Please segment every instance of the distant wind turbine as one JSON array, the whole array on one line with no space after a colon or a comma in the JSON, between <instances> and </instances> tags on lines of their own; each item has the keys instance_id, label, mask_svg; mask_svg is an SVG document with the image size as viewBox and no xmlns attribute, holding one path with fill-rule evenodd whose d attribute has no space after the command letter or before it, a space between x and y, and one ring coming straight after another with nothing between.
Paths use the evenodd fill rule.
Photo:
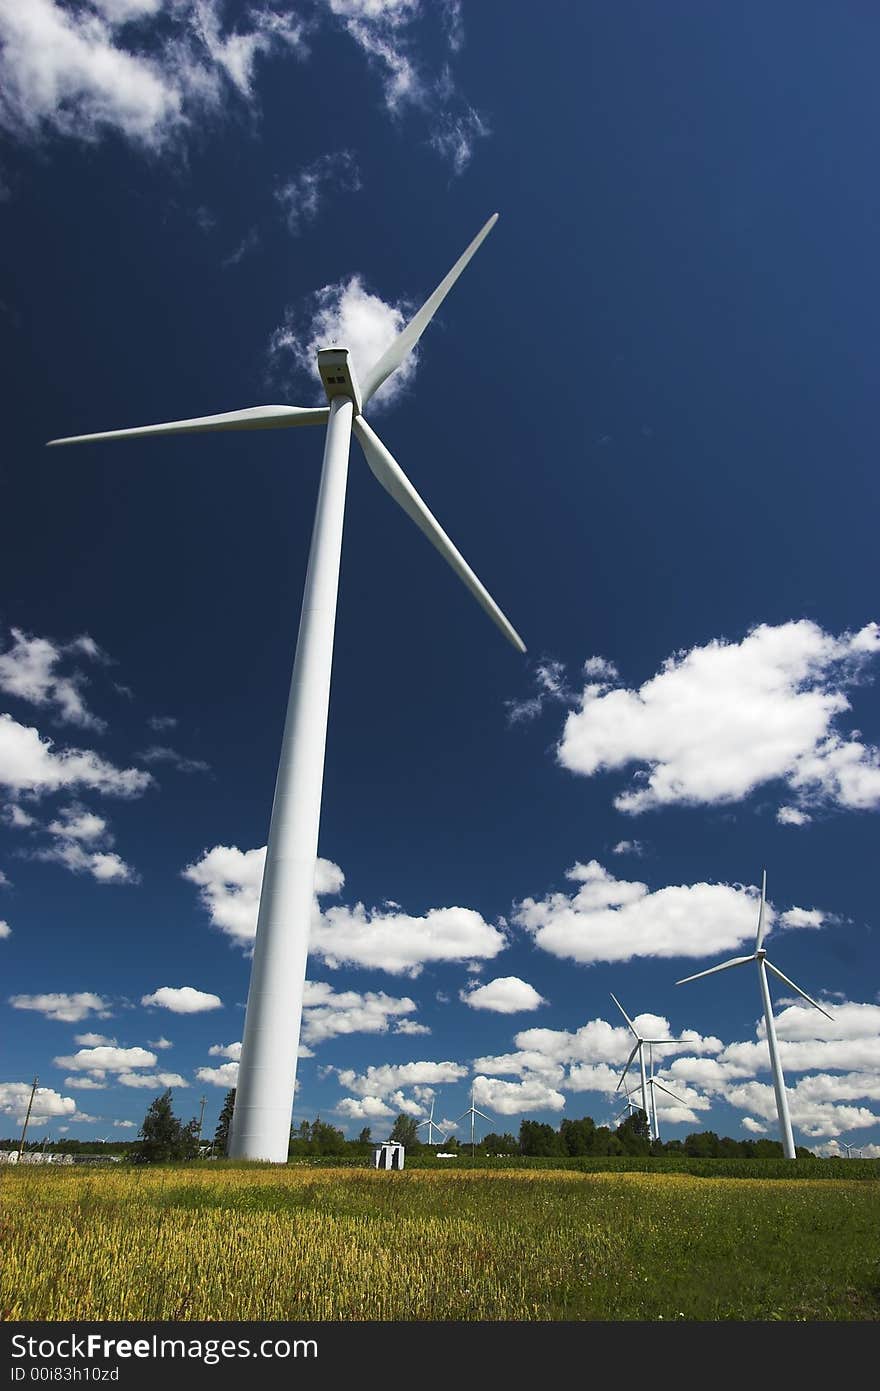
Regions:
<instances>
[{"instance_id":1,"label":"distant wind turbine","mask_svg":"<svg viewBox=\"0 0 880 1391\"><path fill-rule=\"evenodd\" d=\"M648 1124L650 1139L657 1139L652 1122L652 1114L649 1108L649 1092L644 1053L644 1045L665 1044L674 1044L678 1040L670 1039L649 1039L639 1034L633 1022L612 992L611 997L623 1016L636 1042L628 1058L618 1083L618 1089L623 1083L630 1066L638 1053L641 1081L642 1107Z\"/></svg>"},{"instance_id":2,"label":"distant wind turbine","mask_svg":"<svg viewBox=\"0 0 880 1391\"><path fill-rule=\"evenodd\" d=\"M766 907L766 870L763 871L755 950L752 955L733 958L675 983L682 984L736 966L756 962L764 1012L766 1033L783 1149L786 1158L794 1159L796 1154L783 1073L780 1059L767 974L768 969L827 1018L834 1019L827 1011L769 961L764 946Z\"/></svg>"},{"instance_id":3,"label":"distant wind turbine","mask_svg":"<svg viewBox=\"0 0 880 1391\"><path fill-rule=\"evenodd\" d=\"M434 1144L432 1137L433 1131L435 1128L440 1136L440 1142L443 1143L445 1138L439 1126L434 1123L433 1118L434 1113L435 1099L432 1097L429 1117L418 1124L417 1129L428 1126L428 1144Z\"/></svg>"},{"instance_id":4,"label":"distant wind turbine","mask_svg":"<svg viewBox=\"0 0 880 1391\"><path fill-rule=\"evenodd\" d=\"M650 1095L652 1111L652 1118L653 1140L660 1140L656 1093L658 1089L663 1092L681 1105L687 1107L688 1103L657 1078L654 1073L653 1042L649 1042L649 1074L647 1085Z\"/></svg>"},{"instance_id":5,"label":"distant wind turbine","mask_svg":"<svg viewBox=\"0 0 880 1391\"><path fill-rule=\"evenodd\" d=\"M347 347L321 349L316 356L328 407L257 406L209 416L49 441L50 445L206 431L271 429L326 424L324 457L268 839L235 1102L228 1152L233 1157L286 1163L295 1083L310 918L314 893L329 697L350 439L353 432L376 479L431 542L512 645L524 653L524 643L364 417L362 408L411 352L447 294L495 224L498 214L493 214L436 289L359 383Z\"/></svg>"},{"instance_id":6,"label":"distant wind turbine","mask_svg":"<svg viewBox=\"0 0 880 1391\"><path fill-rule=\"evenodd\" d=\"M479 1116L490 1124L492 1123L491 1118L475 1107L475 1090L472 1086L471 1101L470 1107L455 1121L456 1126L460 1120L469 1115L471 1119L471 1137L470 1141L472 1150L472 1158L475 1151L475 1118Z\"/></svg>"},{"instance_id":7,"label":"distant wind turbine","mask_svg":"<svg viewBox=\"0 0 880 1391\"><path fill-rule=\"evenodd\" d=\"M837 1143L846 1152L844 1157L851 1158L854 1152L858 1154L859 1157L862 1157L862 1150L858 1148L853 1144L849 1144L841 1139L838 1139Z\"/></svg>"}]
</instances>

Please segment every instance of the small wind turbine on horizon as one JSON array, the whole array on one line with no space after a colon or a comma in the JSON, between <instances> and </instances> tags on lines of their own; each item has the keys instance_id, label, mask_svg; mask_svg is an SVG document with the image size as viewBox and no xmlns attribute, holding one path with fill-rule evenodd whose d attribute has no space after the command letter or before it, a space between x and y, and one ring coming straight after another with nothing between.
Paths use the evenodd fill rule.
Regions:
<instances>
[{"instance_id":1,"label":"small wind turbine on horizon","mask_svg":"<svg viewBox=\"0 0 880 1391\"><path fill-rule=\"evenodd\" d=\"M470 1107L457 1118L455 1124L456 1124L466 1116L470 1115L471 1119L471 1137L470 1141L472 1150L472 1158L475 1151L475 1117L479 1116L484 1119L490 1124L492 1123L491 1118L475 1107L475 1089L472 1085L471 1100Z\"/></svg>"},{"instance_id":2,"label":"small wind turbine on horizon","mask_svg":"<svg viewBox=\"0 0 880 1391\"><path fill-rule=\"evenodd\" d=\"M839 1147L844 1149L846 1158L852 1158L853 1152L857 1153L859 1157L862 1157L862 1150L853 1144L849 1144L838 1137L837 1143Z\"/></svg>"},{"instance_id":3,"label":"small wind turbine on horizon","mask_svg":"<svg viewBox=\"0 0 880 1391\"><path fill-rule=\"evenodd\" d=\"M440 1143L445 1143L445 1137L440 1127L435 1124L433 1120L435 1100L432 1096L429 1117L424 1120L417 1125L417 1130L427 1125L428 1129L428 1145L433 1144L432 1133L435 1128L440 1136Z\"/></svg>"},{"instance_id":4,"label":"small wind turbine on horizon","mask_svg":"<svg viewBox=\"0 0 880 1391\"><path fill-rule=\"evenodd\" d=\"M329 405L317 408L276 405L257 406L203 417L53 440L51 445L207 431L256 430L312 425L326 425L324 456L267 846L229 1149L230 1157L286 1163L294 1093L310 920L314 893L331 673L350 441L353 432L376 479L430 541L515 649L526 651L521 638L463 558L363 415L363 407L412 351L443 300L496 223L492 215L425 303L359 382L347 347L324 348L317 353L319 374Z\"/></svg>"},{"instance_id":5,"label":"small wind turbine on horizon","mask_svg":"<svg viewBox=\"0 0 880 1391\"><path fill-rule=\"evenodd\" d=\"M766 1033L784 1156L789 1159L796 1158L795 1147L783 1074L779 1052L767 973L768 969L827 1018L832 1021L834 1017L770 962L763 944L766 930L766 868L763 872L755 949L752 955L733 958L675 983L680 985L723 970L753 962L757 963L759 981L764 1013Z\"/></svg>"},{"instance_id":6,"label":"small wind turbine on horizon","mask_svg":"<svg viewBox=\"0 0 880 1391\"><path fill-rule=\"evenodd\" d=\"M628 1058L617 1086L618 1091L622 1084L634 1059L638 1053L641 1078L642 1107L644 1111L651 1139L657 1139L652 1121L652 1113L649 1107L649 1091L644 1052L645 1045L664 1044L674 1044L679 1041L672 1039L650 1039L640 1035L632 1021L612 992L611 997L623 1016L636 1042ZM668 1090L658 1083L663 1090Z\"/></svg>"},{"instance_id":7,"label":"small wind turbine on horizon","mask_svg":"<svg viewBox=\"0 0 880 1391\"><path fill-rule=\"evenodd\" d=\"M688 1103L681 1098L655 1076L653 1050L653 1041L649 1041L649 1073L647 1085L651 1096L653 1139L659 1140L660 1136L656 1094L657 1088L681 1105L687 1107Z\"/></svg>"}]
</instances>

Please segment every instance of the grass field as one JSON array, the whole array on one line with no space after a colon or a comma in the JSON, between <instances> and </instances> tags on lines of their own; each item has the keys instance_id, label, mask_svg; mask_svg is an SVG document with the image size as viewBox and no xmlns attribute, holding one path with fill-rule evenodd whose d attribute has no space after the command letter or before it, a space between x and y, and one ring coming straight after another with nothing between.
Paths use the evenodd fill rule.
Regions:
<instances>
[{"instance_id":1,"label":"grass field","mask_svg":"<svg viewBox=\"0 0 880 1391\"><path fill-rule=\"evenodd\" d=\"M456 1320L874 1320L880 1315L880 1184L843 1178L754 1180L699 1177L683 1173L585 1172L543 1169L379 1172L365 1169L209 1165L174 1168L4 1170L2 1174L0 1313L5 1319Z\"/></svg>"}]
</instances>

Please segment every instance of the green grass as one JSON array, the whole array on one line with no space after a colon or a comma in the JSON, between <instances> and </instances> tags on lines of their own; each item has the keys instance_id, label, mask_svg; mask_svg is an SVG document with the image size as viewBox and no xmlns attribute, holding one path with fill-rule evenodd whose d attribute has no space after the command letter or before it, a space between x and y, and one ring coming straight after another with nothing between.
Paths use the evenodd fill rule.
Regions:
<instances>
[{"instance_id":1,"label":"green grass","mask_svg":"<svg viewBox=\"0 0 880 1391\"><path fill-rule=\"evenodd\" d=\"M880 1316L880 1184L847 1178L832 1180L707 1178L685 1174L541 1169L377 1172L370 1170L224 1165L152 1169L5 1171L1 1177L3 1218L0 1311L11 1319L555 1320L873 1320Z\"/></svg>"}]
</instances>

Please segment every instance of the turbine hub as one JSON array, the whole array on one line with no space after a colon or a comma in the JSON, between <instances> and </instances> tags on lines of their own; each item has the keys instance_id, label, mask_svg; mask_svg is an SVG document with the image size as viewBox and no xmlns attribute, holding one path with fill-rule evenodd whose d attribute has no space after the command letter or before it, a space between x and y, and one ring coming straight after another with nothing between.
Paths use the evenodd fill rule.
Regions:
<instances>
[{"instance_id":1,"label":"turbine hub","mask_svg":"<svg viewBox=\"0 0 880 1391\"><path fill-rule=\"evenodd\" d=\"M344 348L329 348L318 351L318 364L321 381L329 402L336 397L346 397L352 400L356 417L362 410L362 398L360 389L348 349Z\"/></svg>"}]
</instances>

